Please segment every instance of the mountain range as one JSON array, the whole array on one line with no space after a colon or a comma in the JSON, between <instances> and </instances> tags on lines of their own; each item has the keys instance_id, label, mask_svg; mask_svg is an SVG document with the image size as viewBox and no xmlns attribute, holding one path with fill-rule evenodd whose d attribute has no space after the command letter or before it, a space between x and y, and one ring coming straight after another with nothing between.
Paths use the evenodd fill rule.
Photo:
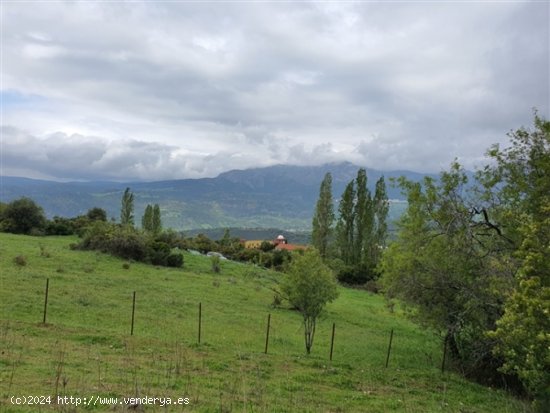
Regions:
<instances>
[{"instance_id":1,"label":"mountain range","mask_svg":"<svg viewBox=\"0 0 550 413\"><path fill-rule=\"evenodd\" d=\"M180 230L217 228L224 227L259 228L278 228L290 230L309 230L322 179L327 172L331 172L333 180L333 195L336 203L346 186L356 176L359 166L346 162L312 166L275 165L270 167L228 171L214 178L170 180L151 182L59 182L6 176L1 178L0 197L3 203L23 196L31 198L41 206L48 217L58 216L71 217L84 214L92 207L100 207L106 210L109 216L118 220L122 193L127 186L134 192L136 224L140 223L141 217L147 204L159 204L164 226ZM404 171L380 171L367 168L368 186L373 193L376 180L382 175L386 179L388 195L391 200L390 217L395 218L403 211L405 204L399 189L390 184L390 178L404 176L413 181L421 180L426 174Z\"/></svg>"}]
</instances>

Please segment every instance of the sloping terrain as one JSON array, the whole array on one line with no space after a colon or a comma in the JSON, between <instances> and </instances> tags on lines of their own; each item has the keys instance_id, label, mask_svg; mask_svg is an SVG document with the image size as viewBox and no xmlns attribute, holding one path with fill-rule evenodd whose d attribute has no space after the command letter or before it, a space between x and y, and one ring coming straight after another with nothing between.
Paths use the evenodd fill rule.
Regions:
<instances>
[{"instance_id":1,"label":"sloping terrain","mask_svg":"<svg viewBox=\"0 0 550 413\"><path fill-rule=\"evenodd\" d=\"M0 410L8 412L71 411L222 412L503 412L529 412L527 405L500 391L474 384L451 372L441 373L441 341L432 333L409 322L398 309L390 312L381 297L363 291L340 288L340 298L329 305L319 323L311 356L305 355L301 317L285 305L273 308L273 291L281 275L254 266L223 261L220 274L213 274L209 258L186 254L184 269L168 269L130 263L95 252L73 251L68 246L77 239L70 237L34 237L0 234ZM117 402L84 406L15 406L10 396L53 395L86 398L117 398ZM189 405L144 405L128 407L121 397L189 398ZM46 278L50 281L46 325L42 324ZM390 329L395 331L388 367L385 367ZM268 313L271 317L269 348L265 355L266 328ZM329 360L332 324L336 325L333 360ZM136 294L134 332L131 336L132 302L134 290ZM198 344L198 303L202 311L201 340ZM13 262L18 255L20 264Z\"/></svg>"}]
</instances>

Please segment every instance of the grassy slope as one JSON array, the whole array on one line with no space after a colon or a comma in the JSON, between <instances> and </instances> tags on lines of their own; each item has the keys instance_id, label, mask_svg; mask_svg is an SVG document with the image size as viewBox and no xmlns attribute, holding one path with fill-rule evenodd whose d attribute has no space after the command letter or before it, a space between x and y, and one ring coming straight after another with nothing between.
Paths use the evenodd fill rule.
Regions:
<instances>
[{"instance_id":1,"label":"grassy slope","mask_svg":"<svg viewBox=\"0 0 550 413\"><path fill-rule=\"evenodd\" d=\"M339 299L329 305L324 318L320 321L312 354L305 357L300 316L286 309L271 309L273 280L280 275L242 264L223 261L221 275L211 273L209 259L186 254L185 269L162 269L135 263L128 269L122 269L123 261L97 253L72 251L68 247L74 238L39 238L0 234L0 411L39 411L36 407L26 409L11 405L7 396L54 394L62 394L85 397L89 395L190 397L190 406L147 407L145 411L348 412L440 412L528 411L526 405L498 391L478 386L450 373L440 374L440 345L433 335L416 327L397 313L389 313L381 298L361 291L342 289ZM47 326L41 326L45 281L51 279ZM394 344L389 368L384 368L388 337L390 328L395 328ZM129 336L133 290L137 292L135 334ZM267 315L272 312L269 354L263 355ZM203 308L202 344L197 344L197 315L199 301ZM336 322L334 362L328 362L331 325ZM122 411L122 407L91 406L68 411ZM26 256L28 265L18 268L12 261L17 254ZM41 256L41 244L47 256Z\"/></svg>"}]
</instances>

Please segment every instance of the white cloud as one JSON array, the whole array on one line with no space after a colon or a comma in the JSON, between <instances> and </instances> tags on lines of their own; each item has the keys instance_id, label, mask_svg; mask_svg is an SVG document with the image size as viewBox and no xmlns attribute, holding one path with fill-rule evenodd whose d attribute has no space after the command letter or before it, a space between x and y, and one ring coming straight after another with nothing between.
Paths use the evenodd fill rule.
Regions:
<instances>
[{"instance_id":1,"label":"white cloud","mask_svg":"<svg viewBox=\"0 0 550 413\"><path fill-rule=\"evenodd\" d=\"M492 142L504 141L507 130L531 123L532 107L549 116L549 3L342 3L138 3L50 2L33 4L33 8L12 2L4 5L2 19L3 43L2 90L5 96L2 113L4 125L17 132L3 135L3 169L70 179L151 179L211 176L228 169L284 163L312 164L328 161L347 160L382 169L399 168L434 171L458 157L468 166L473 165ZM76 154L71 160L60 157L68 147ZM36 97L14 102L13 94ZM8 163L16 158L25 168ZM36 147L27 154L28 140Z\"/></svg>"}]
</instances>

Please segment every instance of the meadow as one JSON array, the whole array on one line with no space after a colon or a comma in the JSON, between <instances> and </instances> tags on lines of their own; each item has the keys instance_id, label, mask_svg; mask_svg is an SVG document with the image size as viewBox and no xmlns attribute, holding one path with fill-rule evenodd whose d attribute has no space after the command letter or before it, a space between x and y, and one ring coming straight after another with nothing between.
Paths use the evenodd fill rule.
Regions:
<instances>
[{"instance_id":1,"label":"meadow","mask_svg":"<svg viewBox=\"0 0 550 413\"><path fill-rule=\"evenodd\" d=\"M382 297L361 290L340 288L340 297L328 306L318 326L311 355L305 354L301 316L286 305L273 306L274 290L281 275L249 264L222 261L220 274L212 272L210 258L185 253L185 263L182 269L169 269L121 260L104 254L70 250L70 244L78 241L73 237L36 237L0 233L0 411L8 412L64 411L261 412L529 412L529 404L501 391L470 382L451 371L441 372L442 345L437 335L410 322L399 308L390 309ZM130 406L125 403L80 405L15 405L10 396L71 396L89 400L96 398L153 397L188 398L188 404ZM44 297L47 278L49 282L47 321L43 323ZM336 324L333 359L329 360L332 324ZM268 353L264 353L268 313L271 315ZM394 333L389 365L385 366L391 328ZM135 330L131 336L132 301L135 290ZM199 302L202 310L201 340L198 344L198 318ZM18 256L25 258L18 264L13 260Z\"/></svg>"}]
</instances>

